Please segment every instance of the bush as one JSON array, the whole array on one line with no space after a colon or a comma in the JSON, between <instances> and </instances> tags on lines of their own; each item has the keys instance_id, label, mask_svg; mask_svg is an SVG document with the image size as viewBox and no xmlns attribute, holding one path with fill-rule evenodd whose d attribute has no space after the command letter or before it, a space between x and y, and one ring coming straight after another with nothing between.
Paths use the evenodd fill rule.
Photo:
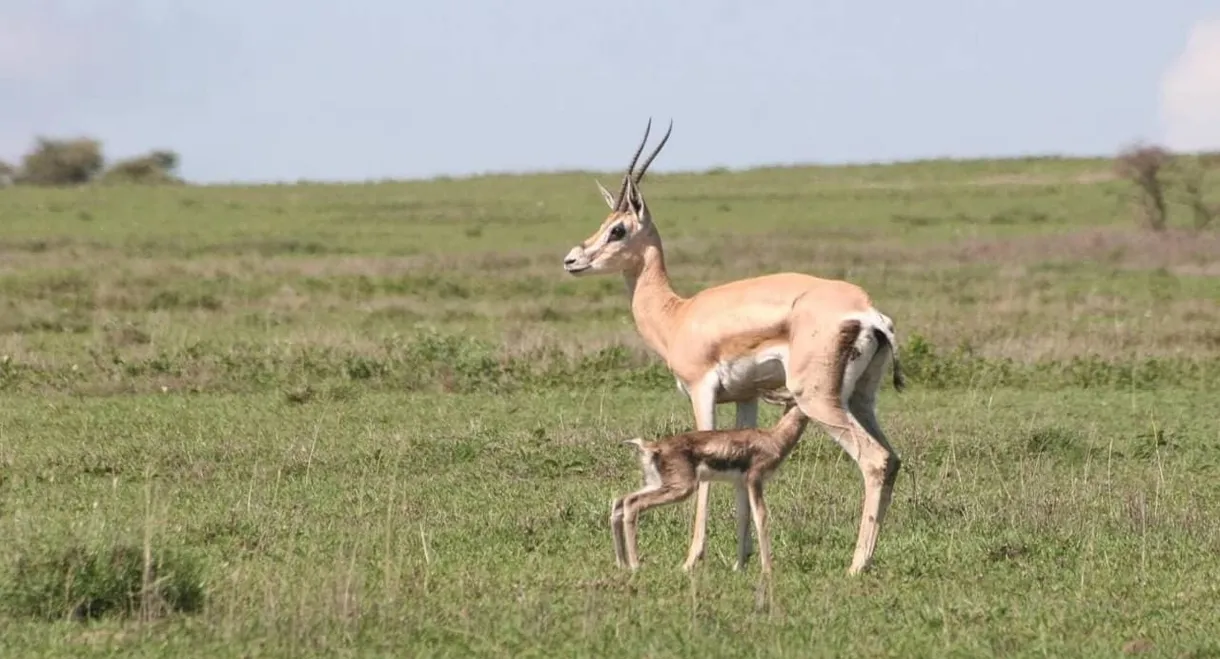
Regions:
<instances>
[{"instance_id":1,"label":"bush","mask_svg":"<svg viewBox=\"0 0 1220 659\"><path fill-rule=\"evenodd\" d=\"M36 148L24 157L19 182L36 185L77 185L91 182L103 168L104 162L100 141L89 138L53 139L38 137Z\"/></svg>"},{"instance_id":2,"label":"bush","mask_svg":"<svg viewBox=\"0 0 1220 659\"><path fill-rule=\"evenodd\" d=\"M7 187L13 184L17 175L17 169L9 163L0 160L0 187Z\"/></svg>"},{"instance_id":3,"label":"bush","mask_svg":"<svg viewBox=\"0 0 1220 659\"><path fill-rule=\"evenodd\" d=\"M1179 158L1179 175L1184 201L1192 211L1195 229L1203 229L1210 225L1215 216L1220 213L1220 207L1208 203L1205 197L1204 183L1209 165L1206 154L1187 159Z\"/></svg>"},{"instance_id":4,"label":"bush","mask_svg":"<svg viewBox=\"0 0 1220 659\"><path fill-rule=\"evenodd\" d=\"M153 184L181 183L182 181L175 172L179 159L178 153L167 150L157 150L145 155L118 161L106 171L102 178L103 182L110 183Z\"/></svg>"}]
</instances>

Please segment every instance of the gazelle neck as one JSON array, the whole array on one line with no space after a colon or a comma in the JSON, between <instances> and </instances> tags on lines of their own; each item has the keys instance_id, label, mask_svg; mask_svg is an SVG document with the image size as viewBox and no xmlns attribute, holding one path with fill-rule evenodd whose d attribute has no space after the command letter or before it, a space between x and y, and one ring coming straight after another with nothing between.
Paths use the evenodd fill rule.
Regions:
<instances>
[{"instance_id":1,"label":"gazelle neck","mask_svg":"<svg viewBox=\"0 0 1220 659\"><path fill-rule=\"evenodd\" d=\"M624 272L633 317L638 330L647 345L662 358L667 358L668 340L674 314L684 301L672 288L665 264L663 250L659 234L652 228L640 258L633 266Z\"/></svg>"},{"instance_id":2,"label":"gazelle neck","mask_svg":"<svg viewBox=\"0 0 1220 659\"><path fill-rule=\"evenodd\" d=\"M772 432L778 441L780 452L786 455L796 444L808 425L809 419L796 405L788 409L773 428Z\"/></svg>"}]
</instances>

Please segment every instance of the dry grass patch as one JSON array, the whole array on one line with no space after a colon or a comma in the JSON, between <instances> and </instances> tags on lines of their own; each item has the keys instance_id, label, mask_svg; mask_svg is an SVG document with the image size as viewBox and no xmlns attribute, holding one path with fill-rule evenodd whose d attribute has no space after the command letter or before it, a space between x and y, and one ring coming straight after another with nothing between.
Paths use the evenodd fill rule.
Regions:
<instances>
[{"instance_id":1,"label":"dry grass patch","mask_svg":"<svg viewBox=\"0 0 1220 659\"><path fill-rule=\"evenodd\" d=\"M1033 264L1057 261L1094 262L1121 268L1150 270L1159 268L1182 274L1190 274L1203 270L1213 270L1220 265L1220 232L1201 232L1184 229L1170 229L1153 233L1121 228L1103 227L1050 235L1023 236L1001 239L973 239L954 246L929 251L947 256L961 263L1018 264Z\"/></svg>"}]
</instances>

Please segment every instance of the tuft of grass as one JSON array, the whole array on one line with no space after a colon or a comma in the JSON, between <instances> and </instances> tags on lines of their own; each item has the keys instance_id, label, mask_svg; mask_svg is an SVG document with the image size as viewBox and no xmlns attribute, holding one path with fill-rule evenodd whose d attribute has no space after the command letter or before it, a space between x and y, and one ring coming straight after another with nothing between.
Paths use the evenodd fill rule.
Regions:
<instances>
[{"instance_id":1,"label":"tuft of grass","mask_svg":"<svg viewBox=\"0 0 1220 659\"><path fill-rule=\"evenodd\" d=\"M1044 455L1059 459L1079 459L1083 455L1081 438L1073 429L1060 427L1042 427L1031 430L1027 436L1025 442L1026 450L1032 455Z\"/></svg>"},{"instance_id":2,"label":"tuft of grass","mask_svg":"<svg viewBox=\"0 0 1220 659\"><path fill-rule=\"evenodd\" d=\"M202 609L205 598L201 565L191 555L180 551L162 551L148 556L140 546L119 544L108 547L89 547L74 544L64 547L44 548L19 554L8 578L0 584L5 609L8 615L49 620L91 620L105 617L150 620L177 613L196 613Z\"/></svg>"}]
</instances>

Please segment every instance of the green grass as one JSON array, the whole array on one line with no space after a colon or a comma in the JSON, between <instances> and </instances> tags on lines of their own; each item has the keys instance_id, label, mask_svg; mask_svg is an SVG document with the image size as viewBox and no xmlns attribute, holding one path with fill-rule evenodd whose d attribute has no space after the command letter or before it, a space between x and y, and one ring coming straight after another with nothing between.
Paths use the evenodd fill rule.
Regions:
<instances>
[{"instance_id":1,"label":"green grass","mask_svg":"<svg viewBox=\"0 0 1220 659\"><path fill-rule=\"evenodd\" d=\"M1121 183L1107 179L1103 160L1034 159L650 176L645 192L666 242L669 267L681 292L763 272L794 270L857 280L896 321L910 390L882 392L879 416L905 461L871 574L848 578L862 494L857 469L825 436L811 429L770 488L775 578L733 573L733 512L728 487L714 486L708 556L691 577L677 571L689 538L690 504L647 512L641 521L641 573L615 569L608 522L610 500L640 482L626 438L690 428L689 405L633 332L620 278L574 279L561 272L561 256L599 224L605 208L585 172L372 185L0 190L0 654L7 656L750 656L1113 656L1145 648L1154 656L1220 656L1220 624L1214 616L1220 548L1220 420L1211 411L1220 373L1220 235L1175 231L1157 237L1134 230Z\"/></svg>"}]
</instances>

